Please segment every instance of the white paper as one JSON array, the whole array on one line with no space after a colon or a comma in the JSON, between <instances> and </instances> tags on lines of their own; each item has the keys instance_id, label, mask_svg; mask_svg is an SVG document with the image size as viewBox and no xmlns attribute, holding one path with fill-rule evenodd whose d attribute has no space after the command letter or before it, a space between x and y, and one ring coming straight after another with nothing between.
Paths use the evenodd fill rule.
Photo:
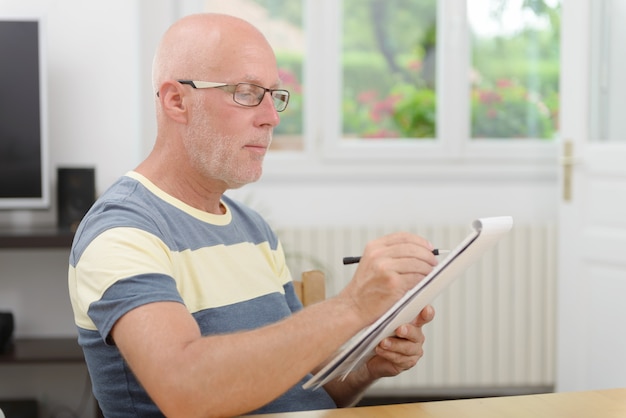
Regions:
<instances>
[{"instance_id":1,"label":"white paper","mask_svg":"<svg viewBox=\"0 0 626 418\"><path fill-rule=\"evenodd\" d=\"M374 350L381 340L392 335L400 325L411 322L418 314L426 306L464 271L507 233L511 230L513 223L512 216L502 216L476 219L472 224L470 234L455 248L432 270L430 274L421 281L374 323L351 339L328 364L302 386L306 389L315 389L338 377L344 378L353 370L357 368L374 355Z\"/></svg>"}]
</instances>

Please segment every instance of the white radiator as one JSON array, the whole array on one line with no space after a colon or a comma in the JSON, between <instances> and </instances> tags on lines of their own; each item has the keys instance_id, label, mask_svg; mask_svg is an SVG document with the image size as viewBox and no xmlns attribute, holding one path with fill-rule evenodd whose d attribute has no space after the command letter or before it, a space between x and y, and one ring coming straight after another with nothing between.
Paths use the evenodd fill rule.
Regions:
<instances>
[{"instance_id":1,"label":"white radiator","mask_svg":"<svg viewBox=\"0 0 626 418\"><path fill-rule=\"evenodd\" d=\"M553 224L531 226L515 225L511 233L489 251L435 300L436 319L425 327L426 340L424 356L414 369L397 377L381 380L370 391L382 394L408 394L425 389L439 393L465 390L469 393L493 393L494 388L548 388L554 385L556 250L556 232ZM427 238L439 248L452 248L468 234L470 228L466 225L457 227L396 228L371 226L359 228L292 228L278 231L293 276L310 269L320 269L327 274L327 296L335 295L350 279L356 267L342 265L342 257L360 255L367 240L401 229L417 233Z\"/></svg>"}]
</instances>

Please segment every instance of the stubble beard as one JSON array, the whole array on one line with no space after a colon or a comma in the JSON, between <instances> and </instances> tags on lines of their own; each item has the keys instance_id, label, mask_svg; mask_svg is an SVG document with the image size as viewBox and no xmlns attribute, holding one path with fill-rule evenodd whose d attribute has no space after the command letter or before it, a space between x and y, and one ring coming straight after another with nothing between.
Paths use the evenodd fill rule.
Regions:
<instances>
[{"instance_id":1,"label":"stubble beard","mask_svg":"<svg viewBox=\"0 0 626 418\"><path fill-rule=\"evenodd\" d=\"M240 160L242 151L237 144L241 143L241 138L223 134L215 129L206 117L200 122L189 126L185 140L185 145L192 167L204 177L209 180L218 180L224 182L228 189L235 189L258 180L262 173L263 156L254 157L254 162L246 155L243 164ZM270 143L272 138L270 133Z\"/></svg>"}]
</instances>

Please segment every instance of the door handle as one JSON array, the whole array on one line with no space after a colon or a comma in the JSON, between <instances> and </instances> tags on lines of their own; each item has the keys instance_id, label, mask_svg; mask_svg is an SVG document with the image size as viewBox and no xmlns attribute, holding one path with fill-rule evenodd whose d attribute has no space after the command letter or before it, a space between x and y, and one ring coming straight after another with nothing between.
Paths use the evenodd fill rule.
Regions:
<instances>
[{"instance_id":1,"label":"door handle","mask_svg":"<svg viewBox=\"0 0 626 418\"><path fill-rule=\"evenodd\" d=\"M573 166L579 163L579 159L576 157L574 157L574 143L570 140L566 140L563 145L563 154L560 159L560 163L563 168L563 196L563 200L566 202L570 202L572 199L572 178Z\"/></svg>"}]
</instances>

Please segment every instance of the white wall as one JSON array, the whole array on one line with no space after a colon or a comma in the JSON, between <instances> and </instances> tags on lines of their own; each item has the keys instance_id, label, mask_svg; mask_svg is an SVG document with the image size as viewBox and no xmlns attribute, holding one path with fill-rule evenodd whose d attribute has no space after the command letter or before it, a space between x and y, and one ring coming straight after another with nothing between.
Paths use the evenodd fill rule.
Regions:
<instances>
[{"instance_id":1,"label":"white wall","mask_svg":"<svg viewBox=\"0 0 626 418\"><path fill-rule=\"evenodd\" d=\"M392 226L419 224L469 224L476 217L503 215L513 215L517 222L527 223L555 220L556 192L555 181L547 178L524 181L477 180L471 181L462 180L444 181L428 178L419 179L412 176L379 180L369 178L359 179L342 178L334 179L323 178L319 179L269 175L257 183L228 193L251 204L268 218L273 225L282 227L294 225L327 225L331 226L350 225L356 226L377 223ZM271 164L272 160L266 162L266 167Z\"/></svg>"},{"instance_id":2,"label":"white wall","mask_svg":"<svg viewBox=\"0 0 626 418\"><path fill-rule=\"evenodd\" d=\"M53 180L58 166L92 166L96 168L97 191L102 192L119 176L136 165L150 149L155 132L150 81L150 60L157 39L178 11L176 1L132 0L0 0L0 15L43 15L46 19L48 62L49 100L50 173ZM348 169L338 178L331 178L322 171L317 174L282 173L275 167L281 165L281 159L270 157L267 161L267 176L258 183L231 193L258 208L277 227L303 224L308 225L369 224L377 221L389 225L435 222L469 223L474 217L508 214L523 222L540 222L556 218L556 192L555 175L524 176L514 180L496 175L440 179L432 177L398 173L389 176L357 178ZM9 309L16 315L16 336L74 336L75 332L66 290L67 250L0 250L0 310ZM20 225L55 225L54 180L51 210L0 212L0 227ZM0 397L8 393L6 367L0 367ZM76 394L69 393L60 401L73 406L76 402ZM37 396L41 399L50 395L38 389Z\"/></svg>"},{"instance_id":3,"label":"white wall","mask_svg":"<svg viewBox=\"0 0 626 418\"><path fill-rule=\"evenodd\" d=\"M141 75L149 78L150 74L140 75L140 44L143 40L140 31L146 27L140 23L140 2L123 0L98 1L72 0L0 0L0 16L43 16L45 20L48 79L49 147L50 176L54 207L56 168L67 166L92 166L96 168L97 188L100 192L120 175L138 163L144 148L140 140L143 116L139 103ZM67 268L68 250L0 250L0 310L11 310L16 316L16 336L72 336L76 334L67 293ZM2 365L0 369L0 398L33 397L41 400L41 416L50 416L64 406L76 411L79 406L86 377L85 365L36 365L32 366ZM0 212L0 226L33 225L55 225L57 212L51 209L42 211L16 211ZM84 416L90 416L93 406L89 403Z\"/></svg>"}]
</instances>

